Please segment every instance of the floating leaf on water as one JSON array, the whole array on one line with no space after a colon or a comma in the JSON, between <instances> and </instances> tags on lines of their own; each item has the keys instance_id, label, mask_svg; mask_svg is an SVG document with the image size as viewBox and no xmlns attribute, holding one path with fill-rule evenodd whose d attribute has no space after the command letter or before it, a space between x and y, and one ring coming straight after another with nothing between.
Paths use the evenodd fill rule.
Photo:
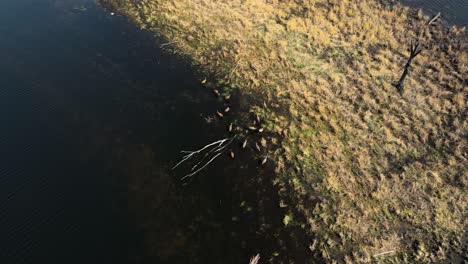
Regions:
<instances>
[{"instance_id":1,"label":"floating leaf on water","mask_svg":"<svg viewBox=\"0 0 468 264\"><path fill-rule=\"evenodd\" d=\"M216 96L220 96L220 92L216 89L214 89L213 92Z\"/></svg>"},{"instance_id":2,"label":"floating leaf on water","mask_svg":"<svg viewBox=\"0 0 468 264\"><path fill-rule=\"evenodd\" d=\"M200 82L202 83L200 84L205 85L207 83L207 79L206 78Z\"/></svg>"},{"instance_id":3,"label":"floating leaf on water","mask_svg":"<svg viewBox=\"0 0 468 264\"><path fill-rule=\"evenodd\" d=\"M229 95L227 95L223 98L227 101L232 97Z\"/></svg>"},{"instance_id":4,"label":"floating leaf on water","mask_svg":"<svg viewBox=\"0 0 468 264\"><path fill-rule=\"evenodd\" d=\"M232 132L233 128L233 123L230 123L229 127L228 128L228 132Z\"/></svg>"},{"instance_id":5,"label":"floating leaf on water","mask_svg":"<svg viewBox=\"0 0 468 264\"><path fill-rule=\"evenodd\" d=\"M265 165L268 159L266 156L261 162L262 167L264 165Z\"/></svg>"},{"instance_id":6,"label":"floating leaf on water","mask_svg":"<svg viewBox=\"0 0 468 264\"><path fill-rule=\"evenodd\" d=\"M87 10L88 9L84 6L79 6L81 7L74 7L73 9L75 10L82 11L82 12Z\"/></svg>"},{"instance_id":7,"label":"floating leaf on water","mask_svg":"<svg viewBox=\"0 0 468 264\"><path fill-rule=\"evenodd\" d=\"M226 113L230 111L230 107L226 107L224 111Z\"/></svg>"},{"instance_id":8,"label":"floating leaf on water","mask_svg":"<svg viewBox=\"0 0 468 264\"><path fill-rule=\"evenodd\" d=\"M233 151L230 151L229 155L231 159L234 159L235 157L235 155Z\"/></svg>"},{"instance_id":9,"label":"floating leaf on water","mask_svg":"<svg viewBox=\"0 0 468 264\"><path fill-rule=\"evenodd\" d=\"M273 251L273 256L278 257L280 255L279 252L275 251L274 253Z\"/></svg>"},{"instance_id":10,"label":"floating leaf on water","mask_svg":"<svg viewBox=\"0 0 468 264\"><path fill-rule=\"evenodd\" d=\"M282 200L280 200L279 205L280 208L286 208L287 206L287 204Z\"/></svg>"},{"instance_id":11,"label":"floating leaf on water","mask_svg":"<svg viewBox=\"0 0 468 264\"><path fill-rule=\"evenodd\" d=\"M291 222L292 218L293 217L289 215L285 215L283 219L283 224L286 226Z\"/></svg>"},{"instance_id":12,"label":"floating leaf on water","mask_svg":"<svg viewBox=\"0 0 468 264\"><path fill-rule=\"evenodd\" d=\"M245 148L247 144L247 140L246 138L242 144L242 149L246 149Z\"/></svg>"},{"instance_id":13,"label":"floating leaf on water","mask_svg":"<svg viewBox=\"0 0 468 264\"><path fill-rule=\"evenodd\" d=\"M209 116L204 118L207 123L211 123L214 119L214 117Z\"/></svg>"},{"instance_id":14,"label":"floating leaf on water","mask_svg":"<svg viewBox=\"0 0 468 264\"><path fill-rule=\"evenodd\" d=\"M258 114L256 114L256 120L259 124L261 122L260 118Z\"/></svg>"},{"instance_id":15,"label":"floating leaf on water","mask_svg":"<svg viewBox=\"0 0 468 264\"><path fill-rule=\"evenodd\" d=\"M261 149L259 145L257 144L259 143L255 143L255 148L259 153L261 150Z\"/></svg>"},{"instance_id":16,"label":"floating leaf on water","mask_svg":"<svg viewBox=\"0 0 468 264\"><path fill-rule=\"evenodd\" d=\"M253 126L249 126L248 129L252 131L258 130L257 129L257 128Z\"/></svg>"},{"instance_id":17,"label":"floating leaf on water","mask_svg":"<svg viewBox=\"0 0 468 264\"><path fill-rule=\"evenodd\" d=\"M259 128L258 132L261 133L264 131L264 128Z\"/></svg>"},{"instance_id":18,"label":"floating leaf on water","mask_svg":"<svg viewBox=\"0 0 468 264\"><path fill-rule=\"evenodd\" d=\"M225 116L220 112L218 111L216 112L219 117L222 118Z\"/></svg>"}]
</instances>

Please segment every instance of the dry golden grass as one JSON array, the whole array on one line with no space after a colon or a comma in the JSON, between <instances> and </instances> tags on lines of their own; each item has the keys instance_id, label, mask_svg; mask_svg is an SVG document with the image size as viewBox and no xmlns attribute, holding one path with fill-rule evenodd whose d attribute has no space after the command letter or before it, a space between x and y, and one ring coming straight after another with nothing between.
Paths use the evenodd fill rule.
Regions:
<instances>
[{"instance_id":1,"label":"dry golden grass","mask_svg":"<svg viewBox=\"0 0 468 264\"><path fill-rule=\"evenodd\" d=\"M423 15L397 5L383 4L377 1L288 0L103 0L147 29L154 31L171 41L176 41L175 48L208 73L215 74L216 78L237 86L246 97L258 99L248 106L266 120L267 129L282 136L280 151L275 152L278 173L277 184L295 192L282 194L291 210L304 216L307 222L304 228L311 234L310 250L328 262L408 261L439 262L454 254L464 255L463 248L466 244L467 172L467 108L468 51L465 31L455 27L447 28L438 23L428 27ZM392 84L398 79L407 56L409 42L420 37L424 48L406 82L404 95L400 95ZM395 253L374 256L387 250Z\"/></svg>"}]
</instances>

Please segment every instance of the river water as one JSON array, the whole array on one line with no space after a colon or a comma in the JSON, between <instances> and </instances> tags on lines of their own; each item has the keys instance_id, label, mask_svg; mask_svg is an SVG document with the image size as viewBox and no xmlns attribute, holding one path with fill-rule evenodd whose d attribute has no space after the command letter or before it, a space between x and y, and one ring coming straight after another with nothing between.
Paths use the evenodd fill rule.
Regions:
<instances>
[{"instance_id":1,"label":"river water","mask_svg":"<svg viewBox=\"0 0 468 264\"><path fill-rule=\"evenodd\" d=\"M285 212L278 206L279 201L269 179L269 168L259 168L257 161L247 159L250 150L242 152L236 144L231 147L236 153L236 161L224 156L184 187L178 180L187 168L174 171L170 169L180 157L180 150L197 148L227 135L226 120L206 122L219 110L227 106L200 85L200 78L184 60L158 48L151 34L140 30L124 18L112 15L91 0L1 0L0 7L0 263L246 263L249 257L260 252L264 261L289 263L306 257L308 244L293 244L304 239L292 229L284 229L281 222Z\"/></svg>"},{"instance_id":2,"label":"river water","mask_svg":"<svg viewBox=\"0 0 468 264\"><path fill-rule=\"evenodd\" d=\"M452 24L456 24L462 26L468 26L468 0L402 0L402 3L406 5L418 8L422 8L426 13L430 15L434 15L441 11L443 19L451 23Z\"/></svg>"}]
</instances>

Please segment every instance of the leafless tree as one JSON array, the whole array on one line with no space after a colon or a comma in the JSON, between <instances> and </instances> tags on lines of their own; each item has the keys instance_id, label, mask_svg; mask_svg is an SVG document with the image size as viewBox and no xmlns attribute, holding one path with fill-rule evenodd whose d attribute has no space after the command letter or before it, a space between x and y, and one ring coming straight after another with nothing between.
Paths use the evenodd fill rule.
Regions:
<instances>
[{"instance_id":1,"label":"leafless tree","mask_svg":"<svg viewBox=\"0 0 468 264\"><path fill-rule=\"evenodd\" d=\"M395 85L398 90L402 95L404 91L404 82L411 69L411 65L415 57L421 53L422 49L420 46L420 42L418 41L415 42L411 41L410 46L410 55L404 68L404 70L399 81Z\"/></svg>"}]
</instances>

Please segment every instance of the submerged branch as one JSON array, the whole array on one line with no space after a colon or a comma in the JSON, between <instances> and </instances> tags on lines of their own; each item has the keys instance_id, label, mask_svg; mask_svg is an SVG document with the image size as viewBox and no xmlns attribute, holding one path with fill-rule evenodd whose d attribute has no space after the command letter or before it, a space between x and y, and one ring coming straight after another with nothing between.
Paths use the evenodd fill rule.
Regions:
<instances>
[{"instance_id":1,"label":"submerged branch","mask_svg":"<svg viewBox=\"0 0 468 264\"><path fill-rule=\"evenodd\" d=\"M228 145L232 144L233 138L226 138L211 143L206 145L200 149L195 151L181 151L181 153L185 153L186 155L172 168L173 170L188 160L197 158L200 155L204 155L199 162L194 165L191 169L191 173L188 174L181 178L182 181L193 176L205 168L210 164L218 157L221 155ZM215 154L205 163L204 162L211 154Z\"/></svg>"},{"instance_id":2,"label":"submerged branch","mask_svg":"<svg viewBox=\"0 0 468 264\"><path fill-rule=\"evenodd\" d=\"M208 156L214 152L219 152L225 149L230 143L229 141L229 143L223 146L218 145L220 146L211 149L197 164L192 167L191 171L192 171L198 167Z\"/></svg>"},{"instance_id":3,"label":"submerged branch","mask_svg":"<svg viewBox=\"0 0 468 264\"><path fill-rule=\"evenodd\" d=\"M223 153L219 153L216 155L211 159L203 166L194 172L191 173L186 175L180 179L182 180L186 179L186 178L194 176L195 174L202 170L218 157L218 156L222 154Z\"/></svg>"},{"instance_id":4,"label":"submerged branch","mask_svg":"<svg viewBox=\"0 0 468 264\"><path fill-rule=\"evenodd\" d=\"M191 158L195 155L198 154L211 147L214 145L218 145L219 148L224 142L225 142L230 139L227 138L225 139L219 140L209 144L198 150L194 151L181 151L181 153L189 153L183 157L181 161L176 164L172 169L173 170L183 163Z\"/></svg>"}]
</instances>

